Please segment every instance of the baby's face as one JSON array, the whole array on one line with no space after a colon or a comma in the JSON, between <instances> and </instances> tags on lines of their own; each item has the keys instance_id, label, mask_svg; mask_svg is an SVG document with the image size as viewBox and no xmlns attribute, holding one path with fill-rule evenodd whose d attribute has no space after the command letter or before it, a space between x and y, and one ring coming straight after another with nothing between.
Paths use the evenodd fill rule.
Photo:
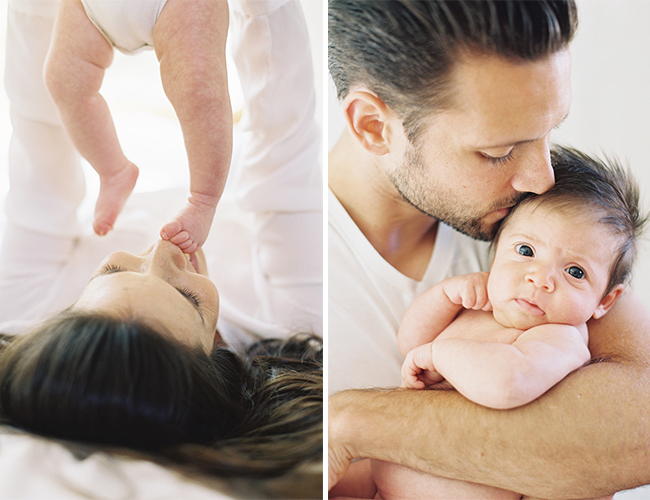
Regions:
<instances>
[{"instance_id":1,"label":"baby's face","mask_svg":"<svg viewBox=\"0 0 650 500\"><path fill-rule=\"evenodd\" d=\"M565 210L553 210L551 206L538 206L533 202L519 208L507 222L503 229L497 246L488 284L488 291L496 320L504 326L525 329L542 324L553 323L576 325L586 322L598 309L603 307L603 296L609 280L610 266L613 261L617 240L602 224L595 223L587 216L580 216Z\"/></svg>"}]
</instances>

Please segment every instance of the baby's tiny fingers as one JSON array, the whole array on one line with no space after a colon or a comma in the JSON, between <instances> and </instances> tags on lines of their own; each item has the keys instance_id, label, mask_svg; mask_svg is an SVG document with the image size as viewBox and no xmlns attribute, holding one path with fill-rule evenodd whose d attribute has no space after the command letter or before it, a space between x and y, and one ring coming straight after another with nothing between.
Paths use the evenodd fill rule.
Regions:
<instances>
[{"instance_id":1,"label":"baby's tiny fingers","mask_svg":"<svg viewBox=\"0 0 650 500\"><path fill-rule=\"evenodd\" d=\"M462 297L462 304L465 309L469 309L473 308L476 302L477 296L476 298L476 293L474 288L468 288L463 292Z\"/></svg>"}]
</instances>

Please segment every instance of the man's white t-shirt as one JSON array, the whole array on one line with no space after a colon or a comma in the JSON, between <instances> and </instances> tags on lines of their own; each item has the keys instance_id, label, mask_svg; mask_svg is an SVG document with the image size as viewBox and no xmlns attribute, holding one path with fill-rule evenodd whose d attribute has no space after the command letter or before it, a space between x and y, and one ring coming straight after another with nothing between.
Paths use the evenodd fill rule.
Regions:
<instances>
[{"instance_id":1,"label":"man's white t-shirt","mask_svg":"<svg viewBox=\"0 0 650 500\"><path fill-rule=\"evenodd\" d=\"M328 390L330 394L349 388L392 387L401 385L401 367L403 360L397 348L396 333L401 319L407 308L416 297L441 280L455 275L488 270L490 262L488 243L474 240L440 223L432 256L423 279L418 281L405 276L383 259L361 232L331 190L329 194L328 315Z\"/></svg>"}]
</instances>

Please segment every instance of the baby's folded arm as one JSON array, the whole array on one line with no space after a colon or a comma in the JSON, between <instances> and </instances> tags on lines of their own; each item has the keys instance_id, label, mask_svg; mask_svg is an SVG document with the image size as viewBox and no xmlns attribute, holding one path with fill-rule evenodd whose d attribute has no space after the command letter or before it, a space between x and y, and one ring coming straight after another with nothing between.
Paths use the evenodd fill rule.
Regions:
<instances>
[{"instance_id":1,"label":"baby's folded arm","mask_svg":"<svg viewBox=\"0 0 650 500\"><path fill-rule=\"evenodd\" d=\"M432 352L433 362L442 376L467 398L486 407L501 409L514 408L528 403L540 396L590 359L586 338L582 330L584 326L549 324L535 327L521 334L513 344L494 342L479 342L467 339L446 339L437 341Z\"/></svg>"},{"instance_id":2,"label":"baby's folded arm","mask_svg":"<svg viewBox=\"0 0 650 500\"><path fill-rule=\"evenodd\" d=\"M444 282L440 282L417 297L411 304L406 311L398 329L397 337L398 349L404 357L414 348L433 340L450 324L462 308L462 305L451 302L444 291Z\"/></svg>"}]
</instances>

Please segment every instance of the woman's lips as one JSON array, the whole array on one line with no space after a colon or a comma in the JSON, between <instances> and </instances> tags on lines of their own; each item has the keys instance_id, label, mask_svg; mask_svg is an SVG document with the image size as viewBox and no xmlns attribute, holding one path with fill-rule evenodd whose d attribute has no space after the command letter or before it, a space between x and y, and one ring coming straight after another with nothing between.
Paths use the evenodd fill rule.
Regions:
<instances>
[{"instance_id":1,"label":"woman's lips","mask_svg":"<svg viewBox=\"0 0 650 500\"><path fill-rule=\"evenodd\" d=\"M516 299L517 304L527 313L533 316L541 316L546 315L544 311L534 303L524 299Z\"/></svg>"}]
</instances>

